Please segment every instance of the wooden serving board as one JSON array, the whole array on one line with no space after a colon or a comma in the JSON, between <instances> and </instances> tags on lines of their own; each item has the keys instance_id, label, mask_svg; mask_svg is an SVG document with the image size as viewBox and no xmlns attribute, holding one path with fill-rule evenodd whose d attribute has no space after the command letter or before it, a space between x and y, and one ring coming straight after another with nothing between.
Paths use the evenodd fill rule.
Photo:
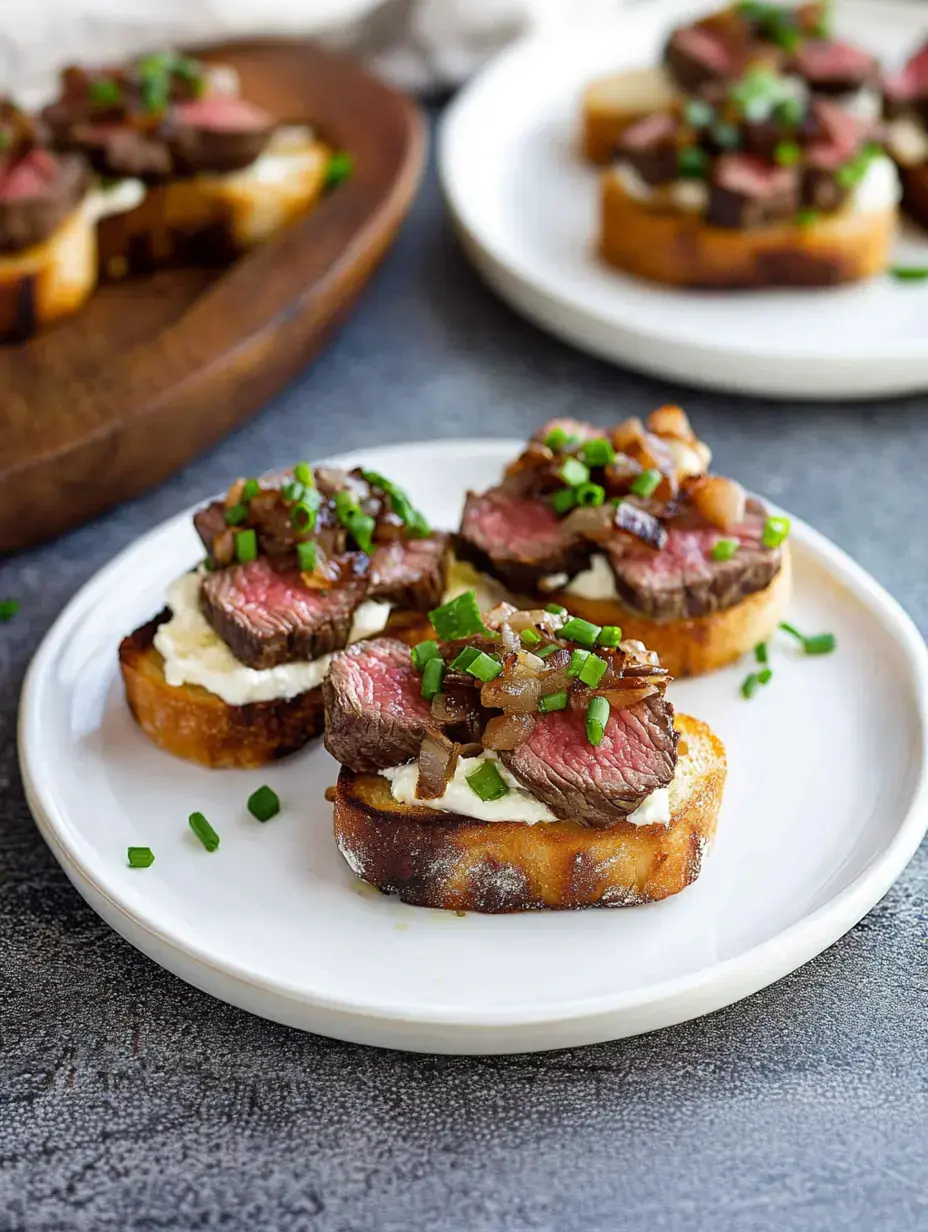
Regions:
<instances>
[{"instance_id":1,"label":"wooden serving board","mask_svg":"<svg viewBox=\"0 0 928 1232\"><path fill-rule=\"evenodd\" d=\"M286 232L224 270L184 269L101 287L79 313L25 344L0 346L0 551L11 551L50 537L159 482L260 407L301 369L349 308L385 252L410 205L423 169L426 130L415 104L370 77L349 60L305 42L260 41L197 50L198 56L236 65L245 95L289 122L310 122L324 141L355 156L355 172Z\"/></svg>"}]
</instances>

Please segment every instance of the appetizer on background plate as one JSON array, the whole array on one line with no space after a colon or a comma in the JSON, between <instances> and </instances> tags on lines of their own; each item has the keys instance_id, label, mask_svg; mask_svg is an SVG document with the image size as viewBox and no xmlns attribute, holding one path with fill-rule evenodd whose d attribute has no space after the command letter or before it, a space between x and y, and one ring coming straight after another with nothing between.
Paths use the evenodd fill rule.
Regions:
<instances>
[{"instance_id":1,"label":"appetizer on background plate","mask_svg":"<svg viewBox=\"0 0 928 1232\"><path fill-rule=\"evenodd\" d=\"M411 648L387 637L360 642L335 657L324 687L327 748L342 766L333 798L335 839L352 871L378 888L414 905L495 913L547 909L634 906L676 894L696 879L714 834L726 773L724 747L703 722L675 714L665 695L668 674L656 655L615 628L570 616L559 606L523 612L506 603L481 616L474 593L467 591L431 613L435 636Z\"/></svg>"},{"instance_id":2,"label":"appetizer on background plate","mask_svg":"<svg viewBox=\"0 0 928 1232\"><path fill-rule=\"evenodd\" d=\"M285 475L236 481L223 500L214 501L194 515L194 523L208 554L202 567L181 575L168 589L167 608L120 643L119 658L129 707L148 738L170 753L210 767L255 767L295 751L323 731L322 685L334 651L388 629L397 637L420 638L423 614L438 602L446 584L448 536L433 532L401 490L377 472L315 469L302 462Z\"/></svg>"},{"instance_id":3,"label":"appetizer on background plate","mask_svg":"<svg viewBox=\"0 0 928 1232\"><path fill-rule=\"evenodd\" d=\"M456 557L499 582L526 607L542 607L553 601L598 626L619 626L625 636L644 642L674 676L698 675L731 662L767 638L785 612L791 589L787 520L770 516L761 501L747 495L737 481L708 474L710 451L695 435L683 410L668 405L652 413L646 424L632 417L608 432L572 419L545 424L507 468L501 484L483 493L468 493L456 546Z\"/></svg>"},{"instance_id":4,"label":"appetizer on background plate","mask_svg":"<svg viewBox=\"0 0 928 1232\"><path fill-rule=\"evenodd\" d=\"M899 165L903 188L903 204L907 213L923 227L928 227L928 42L908 60L900 73L887 77L885 85L886 142L888 151Z\"/></svg>"}]
</instances>

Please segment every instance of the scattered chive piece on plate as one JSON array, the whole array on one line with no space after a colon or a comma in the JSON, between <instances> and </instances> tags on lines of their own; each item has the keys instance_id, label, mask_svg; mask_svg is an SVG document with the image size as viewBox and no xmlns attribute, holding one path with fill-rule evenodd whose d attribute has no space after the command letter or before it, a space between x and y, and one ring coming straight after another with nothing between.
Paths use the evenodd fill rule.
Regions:
<instances>
[{"instance_id":1,"label":"scattered chive piece on plate","mask_svg":"<svg viewBox=\"0 0 928 1232\"><path fill-rule=\"evenodd\" d=\"M224 519L227 525L234 526L241 524L248 516L248 507L243 503L239 503L225 510L224 515Z\"/></svg>"},{"instance_id":2,"label":"scattered chive piece on plate","mask_svg":"<svg viewBox=\"0 0 928 1232\"><path fill-rule=\"evenodd\" d=\"M732 559L738 551L740 545L737 540L729 538L721 538L715 544L712 549L710 554L713 560L718 561L726 561Z\"/></svg>"},{"instance_id":3,"label":"scattered chive piece on plate","mask_svg":"<svg viewBox=\"0 0 928 1232\"><path fill-rule=\"evenodd\" d=\"M539 699L538 708L540 712L545 713L566 709L568 702L568 695L566 689L543 696Z\"/></svg>"},{"instance_id":4,"label":"scattered chive piece on plate","mask_svg":"<svg viewBox=\"0 0 928 1232\"><path fill-rule=\"evenodd\" d=\"M593 646L601 631L601 627L590 622L573 616L560 630L560 636L568 640L574 641L588 648Z\"/></svg>"},{"instance_id":5,"label":"scattered chive piece on plate","mask_svg":"<svg viewBox=\"0 0 928 1232\"><path fill-rule=\"evenodd\" d=\"M355 157L348 151L337 151L331 154L326 167L324 183L324 190L330 190L350 177L354 169Z\"/></svg>"},{"instance_id":6,"label":"scattered chive piece on plate","mask_svg":"<svg viewBox=\"0 0 928 1232\"><path fill-rule=\"evenodd\" d=\"M427 661L423 671L421 691L421 696L427 700L432 700L437 693L441 692L445 671L445 666L441 658L432 658Z\"/></svg>"},{"instance_id":7,"label":"scattered chive piece on plate","mask_svg":"<svg viewBox=\"0 0 928 1232\"><path fill-rule=\"evenodd\" d=\"M247 806L250 813L260 822L265 822L280 812L280 800L276 793L267 785L263 785L248 797Z\"/></svg>"},{"instance_id":8,"label":"scattered chive piece on plate","mask_svg":"<svg viewBox=\"0 0 928 1232\"><path fill-rule=\"evenodd\" d=\"M896 266L891 268L890 272L893 278L899 281L911 282L928 280L928 267L900 266Z\"/></svg>"},{"instance_id":9,"label":"scattered chive piece on plate","mask_svg":"<svg viewBox=\"0 0 928 1232\"><path fill-rule=\"evenodd\" d=\"M761 685L766 685L772 679L773 673L769 667L766 667L757 674L757 679Z\"/></svg>"},{"instance_id":10,"label":"scattered chive piece on plate","mask_svg":"<svg viewBox=\"0 0 928 1232\"><path fill-rule=\"evenodd\" d=\"M492 681L502 672L502 665L498 660L481 650L471 661L464 670L476 679L484 683Z\"/></svg>"},{"instance_id":11,"label":"scattered chive piece on plate","mask_svg":"<svg viewBox=\"0 0 928 1232\"><path fill-rule=\"evenodd\" d=\"M655 469L646 469L634 478L630 486L631 493L642 498L647 498L651 497L660 484L662 476L660 471Z\"/></svg>"},{"instance_id":12,"label":"scattered chive piece on plate","mask_svg":"<svg viewBox=\"0 0 928 1232\"><path fill-rule=\"evenodd\" d=\"M154 863L155 857L151 849L147 847L128 847L127 852L127 858L129 867L134 868L145 868L149 867Z\"/></svg>"},{"instance_id":13,"label":"scattered chive piece on plate","mask_svg":"<svg viewBox=\"0 0 928 1232\"><path fill-rule=\"evenodd\" d=\"M837 644L835 635L828 633L807 637L803 644L804 651L806 655L821 655L830 653L835 650Z\"/></svg>"},{"instance_id":14,"label":"scattered chive piece on plate","mask_svg":"<svg viewBox=\"0 0 928 1232\"><path fill-rule=\"evenodd\" d=\"M600 682L608 666L605 660L594 654L590 654L579 672L579 679L581 683L591 688L595 688Z\"/></svg>"},{"instance_id":15,"label":"scattered chive piece on plate","mask_svg":"<svg viewBox=\"0 0 928 1232\"><path fill-rule=\"evenodd\" d=\"M258 554L256 533L252 528L236 532L235 537L235 549L236 559L241 563L247 563L256 559Z\"/></svg>"},{"instance_id":16,"label":"scattered chive piece on plate","mask_svg":"<svg viewBox=\"0 0 928 1232\"><path fill-rule=\"evenodd\" d=\"M0 602L0 622L5 622L10 620L17 614L20 609L20 604L18 600L14 599L5 599Z\"/></svg>"},{"instance_id":17,"label":"scattered chive piece on plate","mask_svg":"<svg viewBox=\"0 0 928 1232\"><path fill-rule=\"evenodd\" d=\"M245 481L242 492L241 498L243 502L247 502L257 496L260 492L260 485L255 478L250 478Z\"/></svg>"},{"instance_id":18,"label":"scattered chive piece on plate","mask_svg":"<svg viewBox=\"0 0 928 1232\"><path fill-rule=\"evenodd\" d=\"M433 640L426 640L412 647L410 651L412 662L418 671L423 671L427 662L432 659L440 656L437 642Z\"/></svg>"},{"instance_id":19,"label":"scattered chive piece on plate","mask_svg":"<svg viewBox=\"0 0 928 1232\"><path fill-rule=\"evenodd\" d=\"M550 614L560 616L567 616L568 612L566 608L561 605L552 603L545 606L545 611Z\"/></svg>"},{"instance_id":20,"label":"scattered chive piece on plate","mask_svg":"<svg viewBox=\"0 0 928 1232\"><path fill-rule=\"evenodd\" d=\"M221 842L218 835L202 812L193 812L189 817L189 826L208 852L214 852Z\"/></svg>"},{"instance_id":21,"label":"scattered chive piece on plate","mask_svg":"<svg viewBox=\"0 0 928 1232\"><path fill-rule=\"evenodd\" d=\"M584 665L589 658L591 651L578 649L572 652L570 661L567 668L567 675L571 677L579 677L582 669Z\"/></svg>"},{"instance_id":22,"label":"scattered chive piece on plate","mask_svg":"<svg viewBox=\"0 0 928 1232\"><path fill-rule=\"evenodd\" d=\"M485 760L476 770L466 777L466 781L473 792L484 802L491 802L501 798L508 794L509 788L503 779L498 768L492 760Z\"/></svg>"},{"instance_id":23,"label":"scattered chive piece on plate","mask_svg":"<svg viewBox=\"0 0 928 1232\"><path fill-rule=\"evenodd\" d=\"M790 518L769 516L766 521L761 541L763 546L769 548L777 548L787 539L790 533Z\"/></svg>"},{"instance_id":24,"label":"scattered chive piece on plate","mask_svg":"<svg viewBox=\"0 0 928 1232\"><path fill-rule=\"evenodd\" d=\"M316 544L310 541L297 543L296 548L300 571L310 573L314 571L316 567Z\"/></svg>"},{"instance_id":25,"label":"scattered chive piece on plate","mask_svg":"<svg viewBox=\"0 0 928 1232\"><path fill-rule=\"evenodd\" d=\"M761 682L759 678L758 674L752 673L746 677L741 686L741 692L743 697L748 700L752 699L756 694L761 686Z\"/></svg>"},{"instance_id":26,"label":"scattered chive piece on plate","mask_svg":"<svg viewBox=\"0 0 928 1232\"><path fill-rule=\"evenodd\" d=\"M608 700L600 695L591 699L587 708L586 719L586 731L588 742L596 748L602 742L610 714L610 706Z\"/></svg>"},{"instance_id":27,"label":"scattered chive piece on plate","mask_svg":"<svg viewBox=\"0 0 928 1232\"><path fill-rule=\"evenodd\" d=\"M540 634L533 628L525 628L520 635L520 639L523 645L530 648L539 644L541 640Z\"/></svg>"},{"instance_id":28,"label":"scattered chive piece on plate","mask_svg":"<svg viewBox=\"0 0 928 1232\"><path fill-rule=\"evenodd\" d=\"M476 599L475 592L471 590L463 593L449 602L429 612L429 617L439 639L443 641L450 641L485 632L485 629Z\"/></svg>"},{"instance_id":29,"label":"scattered chive piece on plate","mask_svg":"<svg viewBox=\"0 0 928 1232\"><path fill-rule=\"evenodd\" d=\"M467 667L482 653L478 648L472 647L464 647L449 665L454 669L458 669L466 671Z\"/></svg>"},{"instance_id":30,"label":"scattered chive piece on plate","mask_svg":"<svg viewBox=\"0 0 928 1232\"><path fill-rule=\"evenodd\" d=\"M558 471L560 477L569 487L576 488L589 481L589 469L585 464L575 457L568 457Z\"/></svg>"},{"instance_id":31,"label":"scattered chive piece on plate","mask_svg":"<svg viewBox=\"0 0 928 1232\"><path fill-rule=\"evenodd\" d=\"M756 661L760 664L766 665L768 662L768 648L766 643L760 643L755 646L755 655Z\"/></svg>"},{"instance_id":32,"label":"scattered chive piece on plate","mask_svg":"<svg viewBox=\"0 0 928 1232\"><path fill-rule=\"evenodd\" d=\"M605 499L605 491L602 486L591 482L580 484L575 490L576 503L580 506L595 507L603 506Z\"/></svg>"},{"instance_id":33,"label":"scattered chive piece on plate","mask_svg":"<svg viewBox=\"0 0 928 1232\"><path fill-rule=\"evenodd\" d=\"M615 648L619 646L622 636L622 631L620 627L616 626L604 626L600 631L596 639L597 644L605 648Z\"/></svg>"},{"instance_id":34,"label":"scattered chive piece on plate","mask_svg":"<svg viewBox=\"0 0 928 1232\"><path fill-rule=\"evenodd\" d=\"M563 515L570 511L577 503L577 492L572 488L569 487L560 489L551 495L550 501L553 509L559 514Z\"/></svg>"},{"instance_id":35,"label":"scattered chive piece on plate","mask_svg":"<svg viewBox=\"0 0 928 1232\"><path fill-rule=\"evenodd\" d=\"M615 451L609 441L604 438L597 438L586 442L581 446L580 455L584 463L589 467L599 467L608 465L615 460Z\"/></svg>"}]
</instances>

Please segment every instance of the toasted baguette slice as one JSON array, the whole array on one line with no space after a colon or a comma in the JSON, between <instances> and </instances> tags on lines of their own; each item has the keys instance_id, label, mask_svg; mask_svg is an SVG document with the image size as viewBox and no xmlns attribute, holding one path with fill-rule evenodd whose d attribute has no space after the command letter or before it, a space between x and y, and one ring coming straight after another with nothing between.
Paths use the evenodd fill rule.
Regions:
<instances>
[{"instance_id":1,"label":"toasted baguette slice","mask_svg":"<svg viewBox=\"0 0 928 1232\"><path fill-rule=\"evenodd\" d=\"M699 720L678 714L675 722L682 739L677 769L671 788L671 825L638 826L623 821L608 829L592 829L571 821L546 823L484 822L394 801L388 780L379 774L357 774L343 767L334 794L334 833L339 848L353 872L385 893L395 894L412 905L492 913L630 906L657 901L679 892L698 878L704 856L714 836L726 775L725 749L717 737Z\"/></svg>"},{"instance_id":2,"label":"toasted baguette slice","mask_svg":"<svg viewBox=\"0 0 928 1232\"><path fill-rule=\"evenodd\" d=\"M613 74L598 78L589 84L584 93L582 116L582 143L584 155L595 164L608 164L613 158L616 145L624 129L647 114L664 109L680 95L668 74L660 67L650 67Z\"/></svg>"},{"instance_id":3,"label":"toasted baguette slice","mask_svg":"<svg viewBox=\"0 0 928 1232\"><path fill-rule=\"evenodd\" d=\"M781 286L823 286L862 280L883 272L888 266L898 217L896 208L864 213L847 210L819 218L807 225L783 224L744 230L710 227L700 215L655 210L628 194L617 171L609 170L602 177L600 251L606 261L627 272L655 282L686 287L739 289Z\"/></svg>"},{"instance_id":4,"label":"toasted baguette slice","mask_svg":"<svg viewBox=\"0 0 928 1232\"><path fill-rule=\"evenodd\" d=\"M56 320L79 309L95 289L97 277L97 251L96 230L83 202L46 240L20 252L0 254L0 341L23 341Z\"/></svg>"},{"instance_id":5,"label":"toasted baguette slice","mask_svg":"<svg viewBox=\"0 0 928 1232\"><path fill-rule=\"evenodd\" d=\"M199 175L151 187L136 209L102 219L99 226L100 266L102 276L111 279L178 264L223 264L271 237L313 205L323 192L331 150L305 130L282 130L253 166L221 175Z\"/></svg>"}]
</instances>

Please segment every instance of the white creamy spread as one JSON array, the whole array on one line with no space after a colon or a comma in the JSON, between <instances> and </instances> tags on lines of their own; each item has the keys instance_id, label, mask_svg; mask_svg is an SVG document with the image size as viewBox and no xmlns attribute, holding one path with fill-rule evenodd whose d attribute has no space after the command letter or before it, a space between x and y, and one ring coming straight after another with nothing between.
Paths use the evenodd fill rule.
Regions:
<instances>
[{"instance_id":1,"label":"white creamy spread","mask_svg":"<svg viewBox=\"0 0 928 1232\"><path fill-rule=\"evenodd\" d=\"M565 589L565 593L589 600L599 600L618 599L618 593L615 584L615 577L606 557L598 552L591 559L589 568L577 574Z\"/></svg>"},{"instance_id":2,"label":"white creamy spread","mask_svg":"<svg viewBox=\"0 0 928 1232\"><path fill-rule=\"evenodd\" d=\"M928 160L928 132L915 116L902 116L890 122L887 126L887 143L895 158L905 166L916 166Z\"/></svg>"},{"instance_id":3,"label":"white creamy spread","mask_svg":"<svg viewBox=\"0 0 928 1232\"><path fill-rule=\"evenodd\" d=\"M416 762L383 770L379 772L390 781L392 797L399 803L417 805L444 812L452 812L486 822L522 822L530 825L558 820L549 808L521 785L491 750L476 757L458 759L454 775L442 796L431 800L422 800L415 797L419 766ZM506 795L494 801L482 801L465 780L487 760L494 761L503 780L510 789ZM652 793L626 820L635 825L670 824L669 788L661 788Z\"/></svg>"},{"instance_id":4,"label":"white creamy spread","mask_svg":"<svg viewBox=\"0 0 928 1232\"><path fill-rule=\"evenodd\" d=\"M85 209L91 221L96 222L107 216L129 212L137 207L146 196L146 187L142 180L132 178L122 178L106 187L99 187L91 191L85 201Z\"/></svg>"},{"instance_id":5,"label":"white creamy spread","mask_svg":"<svg viewBox=\"0 0 928 1232\"><path fill-rule=\"evenodd\" d=\"M881 118L883 105L881 93L871 86L863 86L858 89L840 96L834 101L845 111L864 123L874 123Z\"/></svg>"},{"instance_id":6,"label":"white creamy spread","mask_svg":"<svg viewBox=\"0 0 928 1232\"><path fill-rule=\"evenodd\" d=\"M862 179L854 190L852 201L854 211L861 214L881 212L897 205L902 195L900 181L894 164L888 157L881 155L871 161Z\"/></svg>"},{"instance_id":7,"label":"white creamy spread","mask_svg":"<svg viewBox=\"0 0 928 1232\"><path fill-rule=\"evenodd\" d=\"M320 157L320 153L314 142L313 130L307 126L284 126L276 131L262 154L248 166L240 170L228 173L221 178L228 182L249 182L256 181L267 184L285 182L304 165L314 168Z\"/></svg>"},{"instance_id":8,"label":"white creamy spread","mask_svg":"<svg viewBox=\"0 0 928 1232\"><path fill-rule=\"evenodd\" d=\"M178 687L184 684L200 685L230 705L237 706L257 702L291 698L319 686L326 677L332 656L326 655L314 660L284 664L266 669L253 669L239 662L226 644L207 622L199 608L199 594L202 575L192 571L175 580L168 589L167 601L172 613L171 619L159 626L153 643L164 660L164 675L169 686ZM349 643L380 633L385 628L391 607L390 603L368 600L359 605L354 614Z\"/></svg>"}]
</instances>

